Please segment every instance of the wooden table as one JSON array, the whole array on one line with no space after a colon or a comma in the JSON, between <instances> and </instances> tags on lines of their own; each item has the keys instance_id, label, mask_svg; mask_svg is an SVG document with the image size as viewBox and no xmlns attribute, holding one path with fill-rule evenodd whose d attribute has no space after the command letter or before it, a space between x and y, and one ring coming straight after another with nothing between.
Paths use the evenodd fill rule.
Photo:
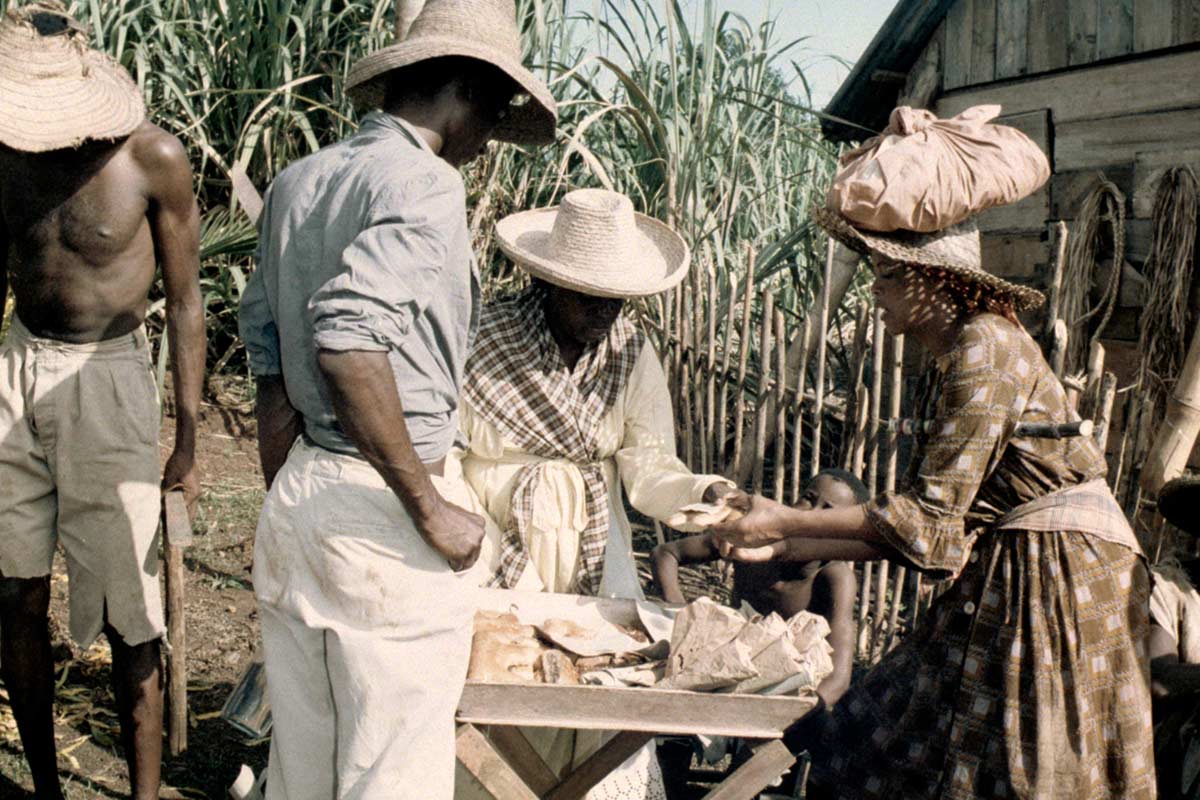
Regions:
<instances>
[{"instance_id":1,"label":"wooden table","mask_svg":"<svg viewBox=\"0 0 1200 800\"><path fill-rule=\"evenodd\" d=\"M816 705L816 698L718 694L658 689L468 682L463 689L458 712L457 756L462 765L498 800L577 800L657 735L721 735L752 740L754 755L706 796L706 800L750 800L793 765L795 759L779 740L786 728ZM625 625L637 624L637 607L633 601L488 590L483 607L514 612L524 622L555 617L571 619L585 625L598 617ZM575 770L564 776L555 775L520 732L522 726L611 731L617 734Z\"/></svg>"}]
</instances>

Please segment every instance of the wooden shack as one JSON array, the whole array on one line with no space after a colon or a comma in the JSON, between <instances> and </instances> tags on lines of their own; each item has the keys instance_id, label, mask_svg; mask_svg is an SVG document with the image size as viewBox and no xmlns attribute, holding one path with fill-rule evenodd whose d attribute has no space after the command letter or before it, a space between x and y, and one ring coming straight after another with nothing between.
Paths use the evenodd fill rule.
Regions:
<instances>
[{"instance_id":1,"label":"wooden shack","mask_svg":"<svg viewBox=\"0 0 1200 800\"><path fill-rule=\"evenodd\" d=\"M1050 158L1054 176L1047 186L1021 203L981 215L986 264L996 273L1037 286L1045 286L1052 257L1050 227L1056 219L1071 222L1101 173L1118 186L1126 198L1126 260L1138 269L1149 254L1153 233L1150 217L1157 183L1166 167L1186 163L1200 170L1200 0L901 0L826 109L825 134L839 140L859 140L885 127L890 110L900 102L927 108L947 117L979 104L1001 104L1004 121L1021 129L1041 145ZM1136 309L1126 309L1116 317L1105 335L1116 341L1136 338Z\"/></svg>"}]
</instances>

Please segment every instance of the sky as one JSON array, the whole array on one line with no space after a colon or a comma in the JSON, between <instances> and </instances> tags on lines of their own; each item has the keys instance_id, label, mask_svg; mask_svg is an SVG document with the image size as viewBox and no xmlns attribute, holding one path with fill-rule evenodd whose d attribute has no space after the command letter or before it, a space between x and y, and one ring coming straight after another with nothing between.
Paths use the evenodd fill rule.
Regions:
<instances>
[{"instance_id":1,"label":"sky","mask_svg":"<svg viewBox=\"0 0 1200 800\"><path fill-rule=\"evenodd\" d=\"M864 51L898 0L719 0L720 7L741 13L754 25L770 17L777 19L780 44L802 37L808 37L794 52L794 58L803 68L813 94L814 106L819 109L825 106L847 75L850 67ZM703 0L686 0L694 8L702 8Z\"/></svg>"}]
</instances>

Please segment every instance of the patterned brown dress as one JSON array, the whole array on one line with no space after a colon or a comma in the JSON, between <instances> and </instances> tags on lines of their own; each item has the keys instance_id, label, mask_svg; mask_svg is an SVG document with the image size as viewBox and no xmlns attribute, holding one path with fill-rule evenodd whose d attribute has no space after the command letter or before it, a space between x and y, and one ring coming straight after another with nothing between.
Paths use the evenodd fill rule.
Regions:
<instances>
[{"instance_id":1,"label":"patterned brown dress","mask_svg":"<svg viewBox=\"0 0 1200 800\"><path fill-rule=\"evenodd\" d=\"M1017 422L1066 422L1077 418L1067 407L1064 392L1030 336L995 315L980 315L967 322L951 352L938 359L938 370L923 405L934 429L918 443L907 491L883 494L868 505L868 519L905 561L936 579L955 577L919 627L839 702L826 722L816 761L820 780L838 797L898 800L1005 798L1092 800L1155 797L1148 660L1148 572L1133 535L1056 531L994 530L994 523L1013 509L1048 494L1104 476L1105 461L1090 437L1059 440L1012 437Z\"/></svg>"}]
</instances>

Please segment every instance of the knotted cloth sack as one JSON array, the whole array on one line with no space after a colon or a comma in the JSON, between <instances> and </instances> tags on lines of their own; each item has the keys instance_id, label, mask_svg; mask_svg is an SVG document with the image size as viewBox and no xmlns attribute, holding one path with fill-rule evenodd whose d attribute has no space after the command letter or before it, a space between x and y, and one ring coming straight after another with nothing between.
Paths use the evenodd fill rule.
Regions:
<instances>
[{"instance_id":1,"label":"knotted cloth sack","mask_svg":"<svg viewBox=\"0 0 1200 800\"><path fill-rule=\"evenodd\" d=\"M1044 153L1032 140L1014 128L989 122L1001 112L999 104L972 107L952 119L940 120L929 111L902 106L894 110L883 133L841 157L839 170L828 193L827 205L858 227L876 232L907 231L930 233L952 226L988 208L1015 202L1036 191L1050 177L1050 166Z\"/></svg>"}]
</instances>

